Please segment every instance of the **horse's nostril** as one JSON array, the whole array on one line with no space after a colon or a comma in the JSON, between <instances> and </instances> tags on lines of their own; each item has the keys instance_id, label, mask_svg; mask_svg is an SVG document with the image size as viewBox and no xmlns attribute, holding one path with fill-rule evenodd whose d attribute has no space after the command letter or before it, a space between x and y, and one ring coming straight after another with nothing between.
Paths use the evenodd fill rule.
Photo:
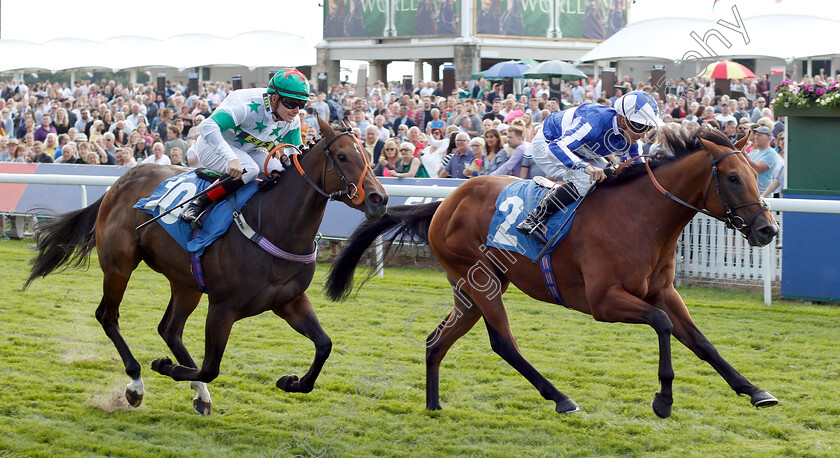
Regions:
<instances>
[{"instance_id":1,"label":"horse's nostril","mask_svg":"<svg viewBox=\"0 0 840 458\"><path fill-rule=\"evenodd\" d=\"M381 204L383 199L381 195L377 193L373 193L369 194L368 199L371 204L377 205Z\"/></svg>"},{"instance_id":2,"label":"horse's nostril","mask_svg":"<svg viewBox=\"0 0 840 458\"><path fill-rule=\"evenodd\" d=\"M770 224L757 229L754 232L755 236L754 239L758 244L763 246L770 242L778 233L778 228L775 224Z\"/></svg>"},{"instance_id":3,"label":"horse's nostril","mask_svg":"<svg viewBox=\"0 0 840 458\"><path fill-rule=\"evenodd\" d=\"M769 225L768 226L762 227L758 232L763 235L767 236L771 236L771 237L776 235L778 231L775 225Z\"/></svg>"}]
</instances>

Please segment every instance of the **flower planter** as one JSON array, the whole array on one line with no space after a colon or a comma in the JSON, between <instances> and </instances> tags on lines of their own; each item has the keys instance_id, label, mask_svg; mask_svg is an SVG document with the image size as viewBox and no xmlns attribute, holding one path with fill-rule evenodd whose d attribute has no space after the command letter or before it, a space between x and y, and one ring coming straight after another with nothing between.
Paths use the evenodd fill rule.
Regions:
<instances>
[{"instance_id":1,"label":"flower planter","mask_svg":"<svg viewBox=\"0 0 840 458\"><path fill-rule=\"evenodd\" d=\"M836 117L840 118L840 107L826 107L817 105L813 105L808 107L787 107L779 106L774 108L774 111L777 116L812 117Z\"/></svg>"}]
</instances>

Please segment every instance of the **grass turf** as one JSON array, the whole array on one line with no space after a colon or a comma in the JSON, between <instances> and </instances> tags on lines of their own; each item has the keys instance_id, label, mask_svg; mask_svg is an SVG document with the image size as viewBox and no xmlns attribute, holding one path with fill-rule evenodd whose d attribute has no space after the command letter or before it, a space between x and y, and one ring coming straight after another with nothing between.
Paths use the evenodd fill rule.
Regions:
<instances>
[{"instance_id":1,"label":"grass turf","mask_svg":"<svg viewBox=\"0 0 840 458\"><path fill-rule=\"evenodd\" d=\"M28 273L28 242L0 242L0 267L4 282L0 311L0 453L40 455L218 456L231 455L307 455L302 439L316 456L471 456L716 455L840 455L840 395L836 338L840 308L781 302L764 308L760 295L703 288L681 289L696 322L733 366L781 401L775 408L755 410L746 397L738 398L713 369L674 340L674 412L665 421L654 416L649 404L659 387L656 377L658 354L655 334L650 327L599 323L584 315L530 299L514 289L505 295L512 328L525 357L561 390L581 405L582 412L562 416L523 378L492 351L482 322L452 347L441 368L441 412L425 412L425 353L405 336L405 320L419 310L413 328L421 339L438 323L429 309L439 300L451 300L442 272L389 268L384 279L374 279L346 303L329 303L320 293L327 267L320 265L309 294L323 326L334 342L333 352L311 394L289 394L274 388L274 380L287 373L305 374L315 353L312 343L270 312L235 324L218 378L211 385L213 416L201 417L191 409L192 389L149 370L150 361L170 353L155 330L168 301L167 280L142 265L134 274L121 309L121 330L142 366L147 393L141 408L128 408L122 393L128 380L117 352L92 315L100 299L101 275L94 255L90 271L69 271L36 281L26 293L19 290ZM184 340L197 362L201 362L206 299L187 323ZM353 393L372 380L386 381L374 387L366 400Z\"/></svg>"}]
</instances>

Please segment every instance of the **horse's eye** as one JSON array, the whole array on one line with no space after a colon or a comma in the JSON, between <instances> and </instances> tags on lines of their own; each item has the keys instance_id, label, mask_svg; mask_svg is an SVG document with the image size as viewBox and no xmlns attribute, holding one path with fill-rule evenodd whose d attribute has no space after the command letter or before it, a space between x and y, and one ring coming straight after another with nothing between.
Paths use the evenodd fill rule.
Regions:
<instances>
[{"instance_id":1,"label":"horse's eye","mask_svg":"<svg viewBox=\"0 0 840 458\"><path fill-rule=\"evenodd\" d=\"M341 153L337 155L337 157L339 161L346 162L347 159L345 154Z\"/></svg>"},{"instance_id":2,"label":"horse's eye","mask_svg":"<svg viewBox=\"0 0 840 458\"><path fill-rule=\"evenodd\" d=\"M740 184L740 179L737 174L732 174L727 177L727 178L730 183L736 184Z\"/></svg>"}]
</instances>

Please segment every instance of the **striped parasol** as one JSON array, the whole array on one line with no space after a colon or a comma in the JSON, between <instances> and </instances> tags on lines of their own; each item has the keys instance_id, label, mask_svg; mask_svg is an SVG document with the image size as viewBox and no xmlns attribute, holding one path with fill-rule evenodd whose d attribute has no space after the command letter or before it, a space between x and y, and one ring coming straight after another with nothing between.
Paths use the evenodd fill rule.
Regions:
<instances>
[{"instance_id":1,"label":"striped parasol","mask_svg":"<svg viewBox=\"0 0 840 458\"><path fill-rule=\"evenodd\" d=\"M721 61L709 65L698 77L703 77L717 79L741 79L756 78L755 74L746 67L738 63L731 61Z\"/></svg>"}]
</instances>

